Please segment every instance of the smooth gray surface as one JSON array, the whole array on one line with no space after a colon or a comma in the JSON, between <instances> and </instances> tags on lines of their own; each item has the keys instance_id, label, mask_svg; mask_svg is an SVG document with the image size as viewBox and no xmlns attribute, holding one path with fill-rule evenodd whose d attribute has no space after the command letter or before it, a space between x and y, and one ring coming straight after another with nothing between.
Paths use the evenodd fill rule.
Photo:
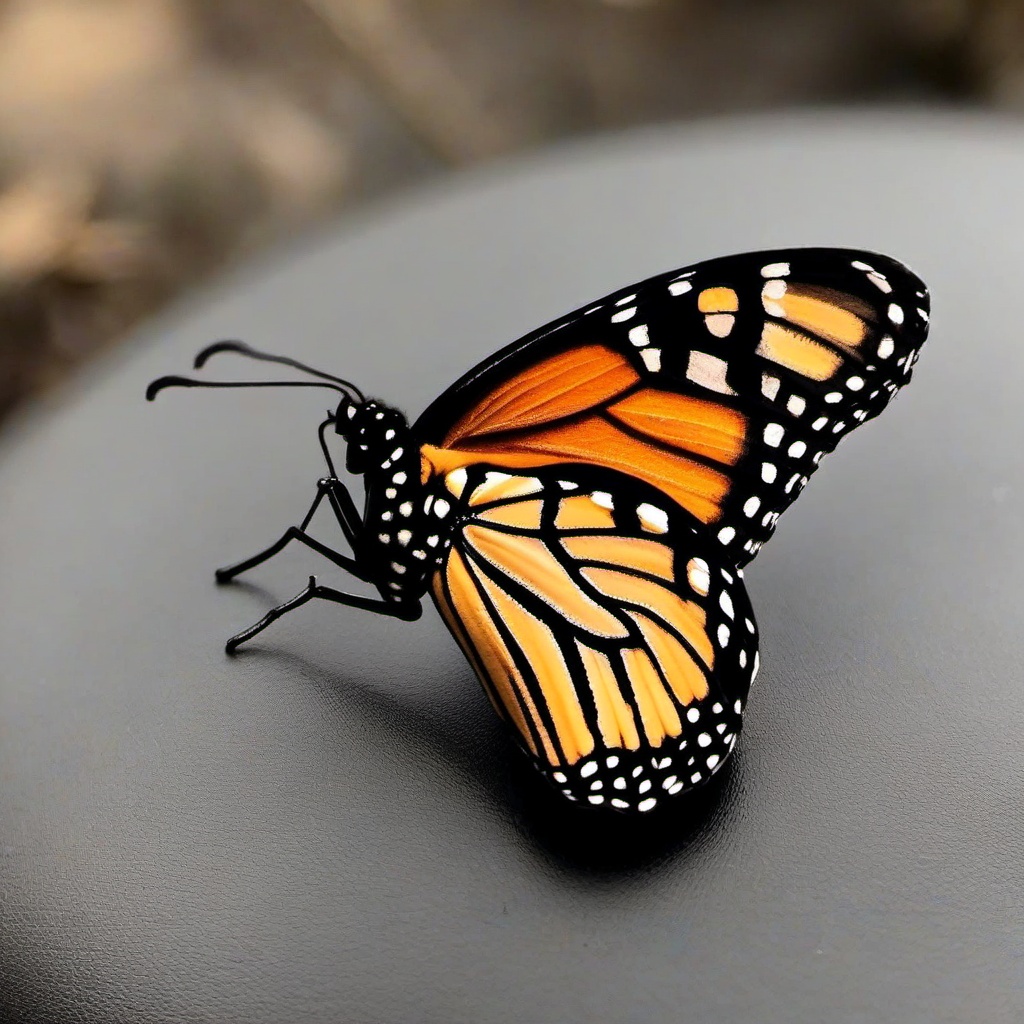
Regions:
<instances>
[{"instance_id":1,"label":"smooth gray surface","mask_svg":"<svg viewBox=\"0 0 1024 1024\"><path fill-rule=\"evenodd\" d=\"M96 372L87 387L9 433L0 468L0 1002L16 1020L111 1021L737 1022L1016 1021L1024 1014L1022 568L1024 346L1019 311L1024 265L1024 134L1003 122L897 114L774 119L608 140L458 182L405 201L243 278L151 330L149 343ZM295 551L252 577L259 587L214 588L211 568L260 548L305 510L320 469L313 430L324 408L317 393L168 393L148 407L141 394L151 376L183 371L204 341L232 335L323 364L414 413L474 360L562 311L661 269L732 251L799 243L867 246L905 259L933 289L933 332L909 390L830 459L746 575L763 634L763 665L737 758L720 791L679 821L605 833L543 800L510 752L471 673L433 611L411 626L333 607L302 609L233 661L221 643L324 566Z\"/></svg>"}]
</instances>

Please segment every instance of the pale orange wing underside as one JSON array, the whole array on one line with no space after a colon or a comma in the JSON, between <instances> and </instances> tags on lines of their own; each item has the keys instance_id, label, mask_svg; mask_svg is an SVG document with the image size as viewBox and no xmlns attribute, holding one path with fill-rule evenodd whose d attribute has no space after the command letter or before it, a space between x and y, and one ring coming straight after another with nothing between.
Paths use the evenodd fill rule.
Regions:
<instances>
[{"instance_id":1,"label":"pale orange wing underside","mask_svg":"<svg viewBox=\"0 0 1024 1024\"><path fill-rule=\"evenodd\" d=\"M437 604L499 711L515 728L529 752L554 767L575 765L595 751L657 749L670 740L678 741L690 722L686 710L707 699L720 653L708 630L714 630L718 644L744 642L721 630L724 609L734 616L733 600L709 589L725 585L701 556L678 561L667 516L658 526L640 527L638 533L623 535L610 510L620 501L607 493L557 487L544 493L537 477L486 472L461 493L466 515L444 567L434 575L433 590ZM543 526L537 509L546 505L548 520L558 522L554 535Z\"/></svg>"}]
</instances>

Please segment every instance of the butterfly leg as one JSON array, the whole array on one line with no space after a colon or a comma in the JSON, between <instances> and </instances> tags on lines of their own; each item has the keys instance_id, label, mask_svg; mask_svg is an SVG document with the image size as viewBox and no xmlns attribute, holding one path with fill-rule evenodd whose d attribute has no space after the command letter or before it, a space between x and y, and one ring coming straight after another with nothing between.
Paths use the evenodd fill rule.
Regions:
<instances>
[{"instance_id":1,"label":"butterfly leg","mask_svg":"<svg viewBox=\"0 0 1024 1024\"><path fill-rule=\"evenodd\" d=\"M226 643L226 652L232 654L241 645L252 639L280 617L314 599L321 599L410 621L418 619L423 611L419 601L408 601L400 603L389 603L382 600L348 594L317 584L315 576L311 576L306 587L291 599L271 609L257 623L233 636Z\"/></svg>"},{"instance_id":2,"label":"butterfly leg","mask_svg":"<svg viewBox=\"0 0 1024 1024\"><path fill-rule=\"evenodd\" d=\"M347 489L337 478L329 477L318 481L316 497L299 525L290 527L274 544L252 556L237 563L216 570L215 577L218 583L225 583L273 557L292 541L299 541L359 579L366 581L368 577L362 572L357 559L340 554L309 535L307 529L322 501L326 497L349 544L357 553L362 526L358 513Z\"/></svg>"}]
</instances>

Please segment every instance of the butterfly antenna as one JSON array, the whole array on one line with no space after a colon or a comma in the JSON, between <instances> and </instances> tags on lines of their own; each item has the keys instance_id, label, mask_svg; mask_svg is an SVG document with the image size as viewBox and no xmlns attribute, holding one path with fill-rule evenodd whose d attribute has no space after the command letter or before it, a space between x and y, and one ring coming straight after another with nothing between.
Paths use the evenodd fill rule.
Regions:
<instances>
[{"instance_id":1,"label":"butterfly antenna","mask_svg":"<svg viewBox=\"0 0 1024 1024\"><path fill-rule=\"evenodd\" d=\"M298 381L205 381L179 376L163 376L151 382L146 389L146 399L152 401L159 392L169 387L204 388L241 388L286 387L327 388L351 398L349 390L334 383Z\"/></svg>"},{"instance_id":2,"label":"butterfly antenna","mask_svg":"<svg viewBox=\"0 0 1024 1024\"><path fill-rule=\"evenodd\" d=\"M255 360L285 365L325 380L333 382L347 389L351 395L360 402L365 402L365 397L355 385L341 378L316 369L290 357L272 354L258 350L247 344L236 340L223 340L208 345L197 354L194 361L194 369L201 369L211 356L224 352L228 352L241 355Z\"/></svg>"}]
</instances>

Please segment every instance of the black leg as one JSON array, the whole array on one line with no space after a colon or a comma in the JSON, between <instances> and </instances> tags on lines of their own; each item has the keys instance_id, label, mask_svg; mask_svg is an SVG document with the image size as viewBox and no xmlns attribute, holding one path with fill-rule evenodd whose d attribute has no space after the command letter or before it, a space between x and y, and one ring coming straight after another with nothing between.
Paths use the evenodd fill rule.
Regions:
<instances>
[{"instance_id":1,"label":"black leg","mask_svg":"<svg viewBox=\"0 0 1024 1024\"><path fill-rule=\"evenodd\" d=\"M282 616L313 599L321 599L410 621L419 618L423 610L419 602L391 602L348 594L330 588L317 585L315 576L310 576L308 586L293 598L270 610L259 622L231 637L226 644L226 653L233 654L241 644L246 643Z\"/></svg>"},{"instance_id":2,"label":"black leg","mask_svg":"<svg viewBox=\"0 0 1024 1024\"><path fill-rule=\"evenodd\" d=\"M366 581L366 576L359 567L357 560L340 554L309 535L305 532L325 495L334 512L346 539L356 551L361 525L355 505L343 484L335 478L326 478L318 481L317 495L299 526L292 526L273 544L257 554L239 562L216 570L215 577L218 583L228 582L240 574L268 560L278 553L292 540L296 540L308 546L357 578Z\"/></svg>"}]
</instances>

